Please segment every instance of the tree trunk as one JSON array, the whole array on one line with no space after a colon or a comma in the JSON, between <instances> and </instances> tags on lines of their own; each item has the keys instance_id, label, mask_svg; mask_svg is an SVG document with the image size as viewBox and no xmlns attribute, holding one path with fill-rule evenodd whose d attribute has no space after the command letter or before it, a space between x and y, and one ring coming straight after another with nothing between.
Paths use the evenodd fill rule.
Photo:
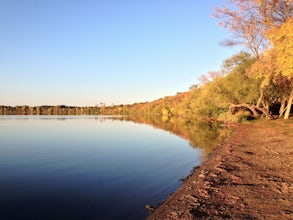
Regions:
<instances>
[{"instance_id":1,"label":"tree trunk","mask_svg":"<svg viewBox=\"0 0 293 220\"><path fill-rule=\"evenodd\" d=\"M293 94L293 88L292 90L289 97L286 111L284 117L284 119L288 119L290 114L292 104Z\"/></svg>"},{"instance_id":2,"label":"tree trunk","mask_svg":"<svg viewBox=\"0 0 293 220\"><path fill-rule=\"evenodd\" d=\"M285 109L286 111L285 107L286 103L286 99L284 97L281 102L281 105L279 111L279 118L280 118L283 116Z\"/></svg>"},{"instance_id":3,"label":"tree trunk","mask_svg":"<svg viewBox=\"0 0 293 220\"><path fill-rule=\"evenodd\" d=\"M259 114L258 114L257 110L261 112L269 119L273 119L272 115L269 113L267 109L251 105L245 104L247 103L244 103L235 105L233 104L229 106L231 112L233 110L231 109L238 108L246 108L250 110L253 114L253 115L255 118L259 118Z\"/></svg>"},{"instance_id":4,"label":"tree trunk","mask_svg":"<svg viewBox=\"0 0 293 220\"><path fill-rule=\"evenodd\" d=\"M266 108L261 108L256 106L255 109L262 112L266 117L266 118L271 119L273 119L273 117L270 113Z\"/></svg>"},{"instance_id":5,"label":"tree trunk","mask_svg":"<svg viewBox=\"0 0 293 220\"><path fill-rule=\"evenodd\" d=\"M260 89L260 96L256 105L258 107L260 107L261 102L263 98L263 91L264 90Z\"/></svg>"},{"instance_id":6,"label":"tree trunk","mask_svg":"<svg viewBox=\"0 0 293 220\"><path fill-rule=\"evenodd\" d=\"M235 105L234 104L230 105L230 111L234 108L239 108L243 107L248 109L252 112L254 117L257 118L259 117L259 115L254 107L244 103L243 104L239 104Z\"/></svg>"}]
</instances>

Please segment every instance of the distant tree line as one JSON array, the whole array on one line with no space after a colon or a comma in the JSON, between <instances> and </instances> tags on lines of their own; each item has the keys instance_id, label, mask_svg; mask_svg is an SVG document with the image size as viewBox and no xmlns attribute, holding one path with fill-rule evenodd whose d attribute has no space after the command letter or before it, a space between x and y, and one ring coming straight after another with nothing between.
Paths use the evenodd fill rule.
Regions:
<instances>
[{"instance_id":1,"label":"distant tree line","mask_svg":"<svg viewBox=\"0 0 293 220\"><path fill-rule=\"evenodd\" d=\"M63 105L60 105L56 106L13 106L15 107L9 106L0 106L0 115L95 115L99 114L99 108L97 107L76 107Z\"/></svg>"}]
</instances>

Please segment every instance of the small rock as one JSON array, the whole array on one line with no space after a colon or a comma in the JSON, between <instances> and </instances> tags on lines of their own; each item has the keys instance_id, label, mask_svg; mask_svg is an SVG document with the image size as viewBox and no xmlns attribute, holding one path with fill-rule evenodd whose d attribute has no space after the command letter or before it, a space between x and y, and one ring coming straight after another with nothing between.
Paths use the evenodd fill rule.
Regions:
<instances>
[{"instance_id":1,"label":"small rock","mask_svg":"<svg viewBox=\"0 0 293 220\"><path fill-rule=\"evenodd\" d=\"M155 207L151 205L146 205L145 208L150 212L154 212L155 211Z\"/></svg>"},{"instance_id":2,"label":"small rock","mask_svg":"<svg viewBox=\"0 0 293 220\"><path fill-rule=\"evenodd\" d=\"M206 176L202 173L197 177L204 178Z\"/></svg>"}]
</instances>

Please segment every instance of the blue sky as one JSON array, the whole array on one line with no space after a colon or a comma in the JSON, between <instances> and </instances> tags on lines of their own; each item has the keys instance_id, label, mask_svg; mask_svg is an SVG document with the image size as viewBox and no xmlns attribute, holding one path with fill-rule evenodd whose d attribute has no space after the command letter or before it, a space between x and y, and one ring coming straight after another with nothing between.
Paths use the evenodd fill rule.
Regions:
<instances>
[{"instance_id":1,"label":"blue sky","mask_svg":"<svg viewBox=\"0 0 293 220\"><path fill-rule=\"evenodd\" d=\"M102 102L109 104L123 104L148 101L170 95L174 95L178 92L187 91L189 86L197 82L197 78L202 74L210 71L219 69L223 60L235 53L235 49L221 47L217 44L229 35L227 31L218 26L216 20L211 15L215 6L221 6L223 1L217 0L202 1L188 0L0 0L0 105L55 105L62 104L69 105L92 106Z\"/></svg>"}]
</instances>

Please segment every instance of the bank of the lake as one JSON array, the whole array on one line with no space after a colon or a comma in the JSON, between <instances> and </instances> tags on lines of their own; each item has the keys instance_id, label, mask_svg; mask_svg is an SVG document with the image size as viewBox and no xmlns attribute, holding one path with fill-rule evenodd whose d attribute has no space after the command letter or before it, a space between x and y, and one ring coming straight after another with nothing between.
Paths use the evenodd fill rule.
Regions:
<instances>
[{"instance_id":1,"label":"bank of the lake","mask_svg":"<svg viewBox=\"0 0 293 220\"><path fill-rule=\"evenodd\" d=\"M220 145L208 159L183 183L181 187L150 215L148 219L293 219L293 162L292 158L293 154L293 121L273 120L275 121L262 121L246 124L238 124L233 134L224 143Z\"/></svg>"}]
</instances>

